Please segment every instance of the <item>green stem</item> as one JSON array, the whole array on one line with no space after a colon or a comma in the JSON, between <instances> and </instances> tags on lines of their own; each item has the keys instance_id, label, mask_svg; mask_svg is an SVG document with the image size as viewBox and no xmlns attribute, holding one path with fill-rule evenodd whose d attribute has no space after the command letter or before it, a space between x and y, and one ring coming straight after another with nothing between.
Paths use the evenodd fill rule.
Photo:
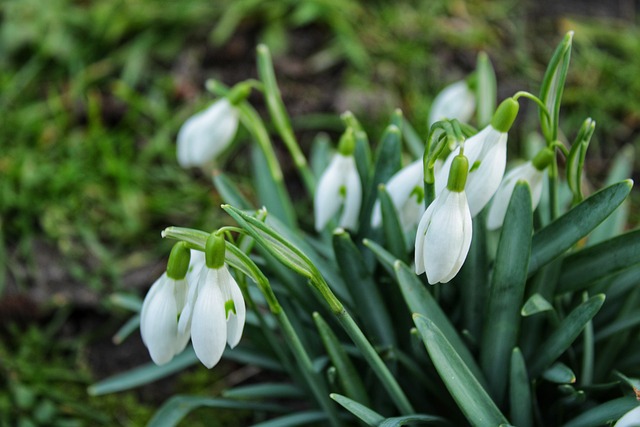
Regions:
<instances>
[{"instance_id":1,"label":"green stem","mask_svg":"<svg viewBox=\"0 0 640 427\"><path fill-rule=\"evenodd\" d=\"M518 100L521 97L523 97L533 101L539 106L540 110L549 121L551 121L551 117L549 112L545 104L536 96L528 92L524 91L518 91L513 97L514 100Z\"/></svg>"},{"instance_id":2,"label":"green stem","mask_svg":"<svg viewBox=\"0 0 640 427\"><path fill-rule=\"evenodd\" d=\"M550 218L552 222L558 215L558 168L556 155L554 149L554 157L549 167L548 175L549 189L549 200Z\"/></svg>"},{"instance_id":3,"label":"green stem","mask_svg":"<svg viewBox=\"0 0 640 427\"><path fill-rule=\"evenodd\" d=\"M276 128L288 149L309 193L314 195L315 187L315 178L301 149L293 133L289 118L283 103L277 83L270 54L267 46L260 44L257 49L257 56L258 72L264 84L264 92L269 112Z\"/></svg>"},{"instance_id":4,"label":"green stem","mask_svg":"<svg viewBox=\"0 0 640 427\"><path fill-rule=\"evenodd\" d=\"M312 362L303 345L284 311L281 311L276 317L286 338L287 343L290 346L297 361L300 365L306 381L321 407L327 416L332 426L337 427L341 425L334 402L330 398L327 386L323 378L314 370Z\"/></svg>"}]
</instances>

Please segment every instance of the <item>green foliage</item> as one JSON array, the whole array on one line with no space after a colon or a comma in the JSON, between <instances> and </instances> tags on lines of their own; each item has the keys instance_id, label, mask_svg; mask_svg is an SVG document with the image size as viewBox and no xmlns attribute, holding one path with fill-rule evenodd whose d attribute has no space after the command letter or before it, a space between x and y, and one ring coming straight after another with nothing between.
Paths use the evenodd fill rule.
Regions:
<instances>
[{"instance_id":1,"label":"green foliage","mask_svg":"<svg viewBox=\"0 0 640 427\"><path fill-rule=\"evenodd\" d=\"M92 380L91 373L83 360L76 343L70 339L59 340L58 319L42 329L33 326L23 329L12 325L3 334L3 339L0 343L0 425L23 425L65 427L90 425L101 426L111 426L117 423L140 425L147 421L152 413L151 408L142 404L132 392L100 398L87 396L86 387Z\"/></svg>"}]
</instances>

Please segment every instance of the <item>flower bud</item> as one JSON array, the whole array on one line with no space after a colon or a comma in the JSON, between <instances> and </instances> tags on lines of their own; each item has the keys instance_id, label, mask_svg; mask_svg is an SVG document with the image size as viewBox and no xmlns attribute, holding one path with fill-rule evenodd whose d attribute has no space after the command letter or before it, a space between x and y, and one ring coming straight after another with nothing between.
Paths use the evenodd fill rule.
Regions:
<instances>
[{"instance_id":1,"label":"flower bud","mask_svg":"<svg viewBox=\"0 0 640 427\"><path fill-rule=\"evenodd\" d=\"M513 98L507 98L499 105L491 121L491 126L498 131L502 133L508 132L516 118L519 110L519 103Z\"/></svg>"},{"instance_id":2,"label":"flower bud","mask_svg":"<svg viewBox=\"0 0 640 427\"><path fill-rule=\"evenodd\" d=\"M459 192L464 191L469 171L469 163L467 158L462 154L458 154L453 160L450 171L448 179L447 187L450 191L455 192Z\"/></svg>"},{"instance_id":3,"label":"flower bud","mask_svg":"<svg viewBox=\"0 0 640 427\"><path fill-rule=\"evenodd\" d=\"M178 242L173 247L169 259L166 272L168 277L175 280L180 280L184 279L188 271L191 255L190 251L185 242Z\"/></svg>"},{"instance_id":4,"label":"flower bud","mask_svg":"<svg viewBox=\"0 0 640 427\"><path fill-rule=\"evenodd\" d=\"M531 161L533 165L538 171L542 171L546 169L549 164L553 161L554 157L554 153L552 149L549 148L545 148L539 152Z\"/></svg>"},{"instance_id":5,"label":"flower bud","mask_svg":"<svg viewBox=\"0 0 640 427\"><path fill-rule=\"evenodd\" d=\"M209 236L206 242L205 249L206 267L213 269L219 269L224 265L225 261L225 252L226 248L225 243L225 238L215 232Z\"/></svg>"}]
</instances>

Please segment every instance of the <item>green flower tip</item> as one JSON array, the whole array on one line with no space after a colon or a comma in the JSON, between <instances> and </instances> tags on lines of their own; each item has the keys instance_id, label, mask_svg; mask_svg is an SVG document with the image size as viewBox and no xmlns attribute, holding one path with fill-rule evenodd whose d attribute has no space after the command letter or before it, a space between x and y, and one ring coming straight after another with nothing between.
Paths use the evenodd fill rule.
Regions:
<instances>
[{"instance_id":1,"label":"green flower tip","mask_svg":"<svg viewBox=\"0 0 640 427\"><path fill-rule=\"evenodd\" d=\"M356 143L353 130L351 127L348 127L346 131L343 134L340 140L338 147L338 152L344 156L348 156L352 155L355 150L355 145Z\"/></svg>"},{"instance_id":2,"label":"green flower tip","mask_svg":"<svg viewBox=\"0 0 640 427\"><path fill-rule=\"evenodd\" d=\"M450 191L455 192L461 192L464 190L466 183L469 169L469 165L468 160L463 154L458 154L453 160L450 171L448 179L447 187Z\"/></svg>"},{"instance_id":3,"label":"green flower tip","mask_svg":"<svg viewBox=\"0 0 640 427\"><path fill-rule=\"evenodd\" d=\"M233 300L227 300L225 303L225 315L227 319L229 318L229 314L231 313L236 314L236 309L235 304Z\"/></svg>"},{"instance_id":4,"label":"green flower tip","mask_svg":"<svg viewBox=\"0 0 640 427\"><path fill-rule=\"evenodd\" d=\"M252 87L249 82L242 82L235 85L226 96L226 97L232 105L236 106L242 102L250 95Z\"/></svg>"},{"instance_id":5,"label":"green flower tip","mask_svg":"<svg viewBox=\"0 0 640 427\"><path fill-rule=\"evenodd\" d=\"M542 171L553 161L554 157L554 151L547 147L542 150L533 158L532 163L537 170Z\"/></svg>"},{"instance_id":6,"label":"green flower tip","mask_svg":"<svg viewBox=\"0 0 640 427\"><path fill-rule=\"evenodd\" d=\"M185 242L178 242L173 247L169 259L166 272L168 277L175 280L181 280L185 278L190 262L190 251Z\"/></svg>"},{"instance_id":7,"label":"green flower tip","mask_svg":"<svg viewBox=\"0 0 640 427\"><path fill-rule=\"evenodd\" d=\"M513 98L507 98L499 105L492 119L491 126L498 131L504 133L508 132L516 118L519 110L519 103Z\"/></svg>"},{"instance_id":8,"label":"green flower tip","mask_svg":"<svg viewBox=\"0 0 640 427\"><path fill-rule=\"evenodd\" d=\"M224 265L225 261L225 241L224 237L216 232L213 232L208 238L206 242L205 249L205 259L207 267L212 269L216 269L220 268Z\"/></svg>"}]
</instances>

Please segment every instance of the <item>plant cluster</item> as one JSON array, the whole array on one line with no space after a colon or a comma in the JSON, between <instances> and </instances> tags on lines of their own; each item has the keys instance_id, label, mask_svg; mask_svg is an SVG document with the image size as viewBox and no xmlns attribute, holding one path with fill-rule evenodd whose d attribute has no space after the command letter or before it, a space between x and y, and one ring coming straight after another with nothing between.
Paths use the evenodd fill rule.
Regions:
<instances>
[{"instance_id":1,"label":"plant cluster","mask_svg":"<svg viewBox=\"0 0 640 427\"><path fill-rule=\"evenodd\" d=\"M325 138L315 141L310 166L297 142L278 89L268 48L258 46L258 81L244 81L231 88L211 80L207 87L221 98L185 123L178 136L179 163L212 171L214 184L227 204L222 207L236 222L211 232L171 226L163 231L164 238L177 239L165 273L152 287L143 302L121 298L122 303L140 311L121 331L125 336L139 326L154 363L97 383L89 389L95 395L126 389L184 369L198 360L211 369L224 357L274 372L274 381L233 387L218 397L178 395L166 401L149 425L175 425L195 407L244 408L254 412L254 425L269 426L362 424L373 426L417 424L495 426L564 426L633 425L638 421L638 319L640 255L636 230L624 233L624 204L633 184L616 168L610 173L615 182L585 198L582 185L585 155L596 125L587 117L570 144L559 130L560 107L571 54L573 33L567 34L552 56L537 96L521 90L496 106L496 78L487 55L479 55L476 72L464 82L446 88L433 105L446 112L433 112L429 133L422 140L397 110L372 154L368 134L350 112L342 115L346 129L333 155ZM315 233L305 229L306 212L296 212L265 124L246 98L253 89L263 93L273 127L289 151L309 197L314 199ZM225 173L211 168L215 155L231 146L239 123L254 137L251 151L258 203L264 207L256 210ZM531 159L505 173L508 136L524 100L538 106L541 141ZM415 159L402 168L403 157ZM262 422L265 412L276 418Z\"/></svg>"}]
</instances>

